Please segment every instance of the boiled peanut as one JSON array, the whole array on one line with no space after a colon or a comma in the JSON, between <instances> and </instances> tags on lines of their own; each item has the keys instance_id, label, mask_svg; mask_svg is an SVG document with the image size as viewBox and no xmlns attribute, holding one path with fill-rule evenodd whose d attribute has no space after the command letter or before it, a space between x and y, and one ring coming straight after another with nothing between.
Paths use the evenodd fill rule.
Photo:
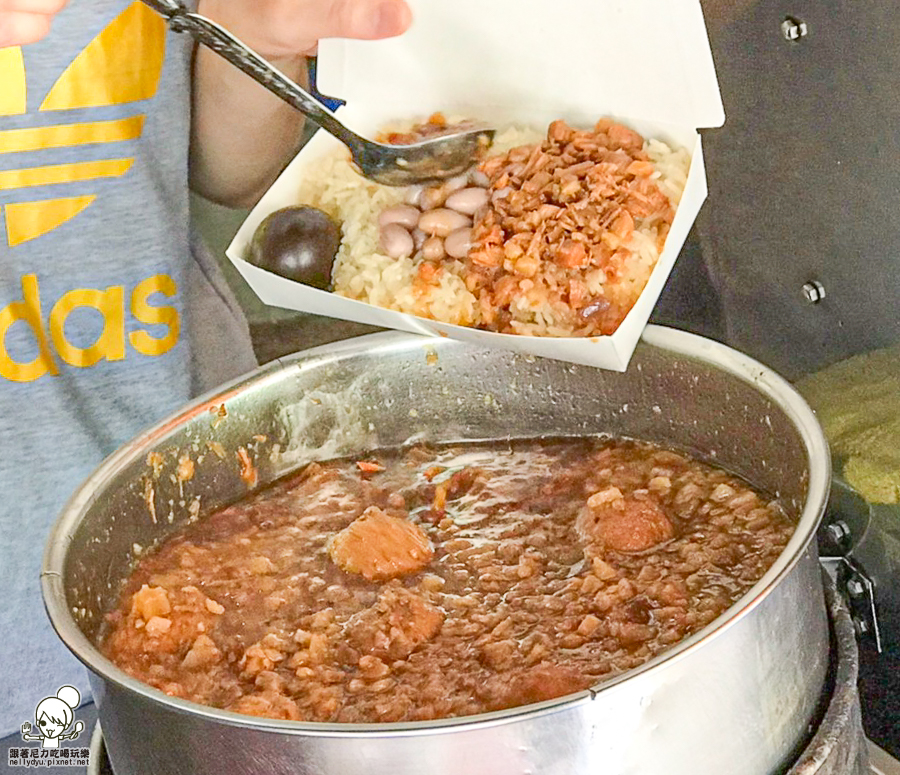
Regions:
<instances>
[{"instance_id":1,"label":"boiled peanut","mask_svg":"<svg viewBox=\"0 0 900 775\"><path fill-rule=\"evenodd\" d=\"M401 204L390 207L382 211L378 217L378 224L382 228L392 223L396 223L408 229L412 229L416 226L421 213L416 207Z\"/></svg>"},{"instance_id":2,"label":"boiled peanut","mask_svg":"<svg viewBox=\"0 0 900 775\"><path fill-rule=\"evenodd\" d=\"M414 246L413 236L407 230L397 223L390 223L381 230L379 241L382 248L389 257L394 258L398 258L409 255L413 252Z\"/></svg>"},{"instance_id":3,"label":"boiled peanut","mask_svg":"<svg viewBox=\"0 0 900 775\"><path fill-rule=\"evenodd\" d=\"M461 259L466 257L472 245L472 231L471 227L464 227L451 232L444 241L443 248L451 258Z\"/></svg>"},{"instance_id":4,"label":"boiled peanut","mask_svg":"<svg viewBox=\"0 0 900 775\"><path fill-rule=\"evenodd\" d=\"M489 194L485 188L469 187L458 190L446 198L445 207L466 215L471 216L480 208L488 204Z\"/></svg>"},{"instance_id":5,"label":"boiled peanut","mask_svg":"<svg viewBox=\"0 0 900 775\"><path fill-rule=\"evenodd\" d=\"M423 213L418 222L418 228L431 236L446 237L452 232L472 224L470 219L464 215L453 210L443 208L439 208Z\"/></svg>"},{"instance_id":6,"label":"boiled peanut","mask_svg":"<svg viewBox=\"0 0 900 775\"><path fill-rule=\"evenodd\" d=\"M420 185L416 185L410 187L407 191L404 200L406 204L417 207L419 206L421 196L424 186Z\"/></svg>"},{"instance_id":7,"label":"boiled peanut","mask_svg":"<svg viewBox=\"0 0 900 775\"><path fill-rule=\"evenodd\" d=\"M439 237L434 236L426 239L422 247L422 253L424 258L429 261L441 260L445 254L445 248L444 241Z\"/></svg>"},{"instance_id":8,"label":"boiled peanut","mask_svg":"<svg viewBox=\"0 0 900 775\"><path fill-rule=\"evenodd\" d=\"M418 204L421 210L426 211L441 207L446 199L448 193L445 186L441 184L442 185L424 187L419 197Z\"/></svg>"},{"instance_id":9,"label":"boiled peanut","mask_svg":"<svg viewBox=\"0 0 900 775\"><path fill-rule=\"evenodd\" d=\"M445 190L448 195L465 188L468 184L468 178L467 174L461 174L445 181L444 184Z\"/></svg>"},{"instance_id":10,"label":"boiled peanut","mask_svg":"<svg viewBox=\"0 0 900 775\"><path fill-rule=\"evenodd\" d=\"M411 233L413 238L414 244L416 250L421 250L428 235L419 228L414 228Z\"/></svg>"},{"instance_id":11,"label":"boiled peanut","mask_svg":"<svg viewBox=\"0 0 900 775\"><path fill-rule=\"evenodd\" d=\"M469 175L469 180L471 185L486 188L490 185L490 180L487 175L476 168L471 171Z\"/></svg>"}]
</instances>

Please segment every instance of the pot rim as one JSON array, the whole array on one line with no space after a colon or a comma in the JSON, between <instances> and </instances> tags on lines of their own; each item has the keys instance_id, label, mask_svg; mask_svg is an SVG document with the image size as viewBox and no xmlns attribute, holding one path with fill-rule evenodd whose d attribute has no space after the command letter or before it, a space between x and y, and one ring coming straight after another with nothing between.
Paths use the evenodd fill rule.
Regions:
<instances>
[{"instance_id":1,"label":"pot rim","mask_svg":"<svg viewBox=\"0 0 900 775\"><path fill-rule=\"evenodd\" d=\"M316 347L273 361L194 400L115 451L91 474L67 502L51 531L45 547L41 577L44 604L54 630L67 647L93 674L151 702L169 706L173 711L198 716L214 722L276 733L306 736L374 739L486 728L560 712L616 691L622 683L684 658L729 629L755 609L792 570L809 547L827 505L831 476L831 460L827 442L813 411L792 385L763 364L725 345L691 333L649 324L641 337L644 344L711 365L747 382L779 406L801 435L810 464L807 497L796 528L782 553L759 581L718 618L694 634L640 666L579 693L519 707L475 715L427 721L359 724L285 721L240 714L172 697L134 678L108 660L81 631L68 608L63 580L67 551L77 527L102 486L123 463L143 454L146 447L199 413L206 413L210 405L281 374L286 368L324 356L333 359L379 350L425 346L429 347L468 346L463 341L433 338L399 332L382 332Z\"/></svg>"}]
</instances>

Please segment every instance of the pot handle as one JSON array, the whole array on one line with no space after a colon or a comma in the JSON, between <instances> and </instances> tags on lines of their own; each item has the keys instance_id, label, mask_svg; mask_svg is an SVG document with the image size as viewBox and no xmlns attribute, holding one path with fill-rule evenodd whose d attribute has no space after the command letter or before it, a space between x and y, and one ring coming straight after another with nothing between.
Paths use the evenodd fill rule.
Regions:
<instances>
[{"instance_id":1,"label":"pot handle","mask_svg":"<svg viewBox=\"0 0 900 775\"><path fill-rule=\"evenodd\" d=\"M882 529L875 507L870 504L851 486L839 477L834 477L826 514L818 533L819 556L820 562L847 603L859 639L872 639L879 654L883 652L886 640L900 644L900 632L886 632L893 618L890 609L897 606L900 601L891 601L891 594L900 579L900 547L889 553L887 543L890 536Z\"/></svg>"}]
</instances>

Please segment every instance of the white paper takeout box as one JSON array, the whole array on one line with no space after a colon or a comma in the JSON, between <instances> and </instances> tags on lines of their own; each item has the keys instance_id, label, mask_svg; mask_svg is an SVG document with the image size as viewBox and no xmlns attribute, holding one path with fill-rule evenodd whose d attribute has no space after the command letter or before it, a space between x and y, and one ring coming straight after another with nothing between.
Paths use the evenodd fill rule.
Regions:
<instances>
[{"instance_id":1,"label":"white paper takeout box","mask_svg":"<svg viewBox=\"0 0 900 775\"><path fill-rule=\"evenodd\" d=\"M438 322L373 306L288 280L243 261L255 229L268 213L298 203L298 187L310 162L344 147L321 129L290 164L249 215L226 253L264 304L432 336L436 335L609 369L624 370L706 194L706 183L698 128L721 126L724 114L699 0L409 0L415 18L407 34L386 42L324 41L319 48L318 85L321 92L347 101L338 114L351 128L371 138L384 126L405 119L421 119L435 111L493 122L495 126L529 125L543 130L554 118L590 128L600 116L615 116L639 132L690 149L692 160L686 187L664 250L639 300L613 335L590 338L544 338L493 333Z\"/></svg>"}]
</instances>

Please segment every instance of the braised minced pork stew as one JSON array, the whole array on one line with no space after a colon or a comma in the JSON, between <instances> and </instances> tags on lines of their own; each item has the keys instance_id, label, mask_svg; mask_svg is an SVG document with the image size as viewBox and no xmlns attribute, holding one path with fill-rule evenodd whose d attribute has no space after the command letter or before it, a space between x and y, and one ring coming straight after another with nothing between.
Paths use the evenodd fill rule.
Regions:
<instances>
[{"instance_id":1,"label":"braised minced pork stew","mask_svg":"<svg viewBox=\"0 0 900 775\"><path fill-rule=\"evenodd\" d=\"M141 560L122 591L119 608L109 615L102 649L120 668L168 694L240 713L283 719L338 722L394 722L470 715L545 700L580 691L643 663L717 618L761 577L785 546L794 526L778 505L728 473L669 450L632 440L588 439L408 449L377 454L371 458L311 464L298 473L189 527Z\"/></svg>"}]
</instances>

